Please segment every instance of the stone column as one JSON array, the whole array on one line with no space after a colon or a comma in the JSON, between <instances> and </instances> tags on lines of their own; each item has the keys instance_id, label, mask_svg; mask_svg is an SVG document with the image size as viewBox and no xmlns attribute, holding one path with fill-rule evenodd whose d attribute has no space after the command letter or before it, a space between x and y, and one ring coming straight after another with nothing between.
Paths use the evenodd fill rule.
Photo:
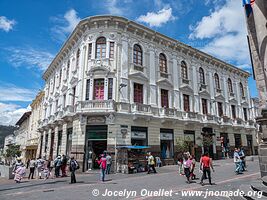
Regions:
<instances>
[{"instance_id":1,"label":"stone column","mask_svg":"<svg viewBox=\"0 0 267 200\"><path fill-rule=\"evenodd\" d=\"M43 139L42 150L42 154L41 152L42 156L41 154L42 158L46 155L45 148L45 140L46 142L47 131L44 131L43 134Z\"/></svg>"},{"instance_id":2,"label":"stone column","mask_svg":"<svg viewBox=\"0 0 267 200\"><path fill-rule=\"evenodd\" d=\"M67 137L67 123L64 123L62 129L62 144L61 151L58 153L61 154L61 155L66 153L66 149Z\"/></svg>"},{"instance_id":3,"label":"stone column","mask_svg":"<svg viewBox=\"0 0 267 200\"><path fill-rule=\"evenodd\" d=\"M51 145L52 144L51 141L52 138L51 137L52 129L49 129L48 134L48 142L47 146L46 159L48 159L50 155L50 152L52 148Z\"/></svg>"},{"instance_id":4,"label":"stone column","mask_svg":"<svg viewBox=\"0 0 267 200\"><path fill-rule=\"evenodd\" d=\"M58 132L59 128L57 125L54 130L54 140L53 155L53 159L52 157L53 161L57 155L57 151L58 141Z\"/></svg>"}]
</instances>

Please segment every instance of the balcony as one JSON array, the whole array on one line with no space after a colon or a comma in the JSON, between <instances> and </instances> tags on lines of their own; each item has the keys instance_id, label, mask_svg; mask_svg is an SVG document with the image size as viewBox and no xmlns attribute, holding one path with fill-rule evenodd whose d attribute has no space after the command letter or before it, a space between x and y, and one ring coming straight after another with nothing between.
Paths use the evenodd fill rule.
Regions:
<instances>
[{"instance_id":1,"label":"balcony","mask_svg":"<svg viewBox=\"0 0 267 200\"><path fill-rule=\"evenodd\" d=\"M232 92L230 92L230 97L235 97L235 94Z\"/></svg>"},{"instance_id":2,"label":"balcony","mask_svg":"<svg viewBox=\"0 0 267 200\"><path fill-rule=\"evenodd\" d=\"M151 113L151 106L149 105L139 103L135 103L131 105L131 110L133 113L137 113L144 114Z\"/></svg>"},{"instance_id":3,"label":"balcony","mask_svg":"<svg viewBox=\"0 0 267 200\"><path fill-rule=\"evenodd\" d=\"M197 113L196 112L192 112L188 111L190 112L183 112L182 115L183 119L196 120L197 118Z\"/></svg>"},{"instance_id":4,"label":"balcony","mask_svg":"<svg viewBox=\"0 0 267 200\"><path fill-rule=\"evenodd\" d=\"M184 79L183 77L182 82L183 84L187 84L188 85L190 81L188 79Z\"/></svg>"},{"instance_id":5,"label":"balcony","mask_svg":"<svg viewBox=\"0 0 267 200\"><path fill-rule=\"evenodd\" d=\"M201 90L206 90L207 89L207 85L205 84L201 84L200 87Z\"/></svg>"},{"instance_id":6,"label":"balcony","mask_svg":"<svg viewBox=\"0 0 267 200\"><path fill-rule=\"evenodd\" d=\"M216 93L217 93L221 94L222 92L222 90L218 88L216 88Z\"/></svg>"},{"instance_id":7,"label":"balcony","mask_svg":"<svg viewBox=\"0 0 267 200\"><path fill-rule=\"evenodd\" d=\"M115 112L116 110L115 102L112 100L92 100L88 101L82 101L78 104L79 112L97 113L100 112Z\"/></svg>"},{"instance_id":8,"label":"balcony","mask_svg":"<svg viewBox=\"0 0 267 200\"><path fill-rule=\"evenodd\" d=\"M31 138L33 139L28 139L26 143L26 146L37 146L38 144L38 138Z\"/></svg>"},{"instance_id":9,"label":"balcony","mask_svg":"<svg viewBox=\"0 0 267 200\"><path fill-rule=\"evenodd\" d=\"M176 109L172 108L160 108L160 114L161 116L174 117L176 116Z\"/></svg>"},{"instance_id":10,"label":"balcony","mask_svg":"<svg viewBox=\"0 0 267 200\"><path fill-rule=\"evenodd\" d=\"M76 112L76 106L71 105L67 105L67 106L63 108L63 112L62 117L69 117L74 115L74 112Z\"/></svg>"},{"instance_id":11,"label":"balcony","mask_svg":"<svg viewBox=\"0 0 267 200\"><path fill-rule=\"evenodd\" d=\"M169 74L164 72L160 72L160 77L168 79L169 75Z\"/></svg>"}]
</instances>

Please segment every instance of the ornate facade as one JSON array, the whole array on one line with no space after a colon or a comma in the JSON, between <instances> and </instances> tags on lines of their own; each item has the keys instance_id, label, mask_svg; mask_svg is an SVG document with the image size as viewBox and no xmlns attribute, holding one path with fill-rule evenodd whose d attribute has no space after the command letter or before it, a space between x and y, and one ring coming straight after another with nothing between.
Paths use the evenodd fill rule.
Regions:
<instances>
[{"instance_id":1,"label":"ornate facade","mask_svg":"<svg viewBox=\"0 0 267 200\"><path fill-rule=\"evenodd\" d=\"M244 146L249 154L255 153L256 140L255 133L254 115L251 111L250 97L248 85L248 73L209 55L139 24L121 17L111 16L98 16L84 19L77 26L43 75L46 84L44 89L45 93L43 108L43 116L39 126L40 136L39 155L54 157L59 154L74 155L79 162L83 164L83 170L87 170L88 151L93 151L96 155L108 150L112 155L116 156L115 146L126 145L147 145L154 154L160 156L166 164L173 163L178 151L176 143L177 140L188 140L188 150L197 155L201 154L205 148L210 151L214 158L221 158L223 149L232 149L236 146ZM203 139L211 139L210 145L203 146Z\"/></svg>"}]
</instances>

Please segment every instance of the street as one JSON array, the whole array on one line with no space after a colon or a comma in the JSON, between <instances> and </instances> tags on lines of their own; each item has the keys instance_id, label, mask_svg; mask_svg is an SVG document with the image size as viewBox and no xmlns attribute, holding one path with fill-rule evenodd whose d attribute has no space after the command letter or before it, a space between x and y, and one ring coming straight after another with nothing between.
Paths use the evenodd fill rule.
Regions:
<instances>
[{"instance_id":1,"label":"street","mask_svg":"<svg viewBox=\"0 0 267 200\"><path fill-rule=\"evenodd\" d=\"M232 159L222 160L214 161L215 173L212 173L212 181L216 185L208 185L202 186L199 184L200 180L196 180L195 183L187 184L185 176L180 176L177 171L177 166L165 166L157 169L158 173L154 174L139 173L137 174L114 174L107 176L107 181L103 183L99 181L99 175L96 171L90 174L77 174L77 184L69 184L71 177L46 180L32 180L24 179L22 183L16 184L11 180L1 180L0 187L0 199L2 200L13 199L29 199L27 200L38 199L68 200L79 199L83 200L88 199L158 199L205 199L211 197L213 199L230 199L227 197L222 197L210 192L208 196L203 193L200 197L185 197L181 192L182 190L195 191L235 191L245 186L249 186L251 182L256 180L260 177L258 164L257 160L251 161L247 161L248 170L241 175L235 175L234 171L234 164ZM198 171L198 164L195 170L198 178L202 175ZM257 196L253 198L257 199Z\"/></svg>"}]
</instances>

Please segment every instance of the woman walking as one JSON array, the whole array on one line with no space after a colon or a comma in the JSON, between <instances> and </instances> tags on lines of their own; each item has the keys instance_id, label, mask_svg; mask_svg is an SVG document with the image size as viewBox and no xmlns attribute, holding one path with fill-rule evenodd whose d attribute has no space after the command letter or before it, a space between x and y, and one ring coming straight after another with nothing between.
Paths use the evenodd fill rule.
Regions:
<instances>
[{"instance_id":1,"label":"woman walking","mask_svg":"<svg viewBox=\"0 0 267 200\"><path fill-rule=\"evenodd\" d=\"M187 179L187 183L189 184L191 183L190 178L190 174L192 162L193 161L189 159L188 156L185 156L183 163L184 168L184 172Z\"/></svg>"}]
</instances>

